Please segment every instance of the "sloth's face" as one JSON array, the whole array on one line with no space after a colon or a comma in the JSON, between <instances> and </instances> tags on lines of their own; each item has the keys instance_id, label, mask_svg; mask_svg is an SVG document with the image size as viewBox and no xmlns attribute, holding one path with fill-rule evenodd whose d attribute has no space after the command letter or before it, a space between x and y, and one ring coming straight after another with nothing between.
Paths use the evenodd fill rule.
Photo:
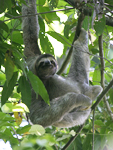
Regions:
<instances>
[{"instance_id":1,"label":"sloth's face","mask_svg":"<svg viewBox=\"0 0 113 150\"><path fill-rule=\"evenodd\" d=\"M56 72L57 68L57 64L55 59L53 58L55 57L48 56L46 57L42 57L42 58L37 60L36 63L35 67L36 69L36 74L37 74L39 78L43 79L47 79L53 76Z\"/></svg>"}]
</instances>

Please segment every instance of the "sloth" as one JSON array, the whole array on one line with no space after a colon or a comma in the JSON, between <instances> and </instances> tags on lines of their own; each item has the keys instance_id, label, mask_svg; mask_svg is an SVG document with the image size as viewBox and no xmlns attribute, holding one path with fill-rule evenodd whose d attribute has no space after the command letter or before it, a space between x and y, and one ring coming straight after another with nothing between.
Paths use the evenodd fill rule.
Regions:
<instances>
[{"instance_id":1,"label":"sloth","mask_svg":"<svg viewBox=\"0 0 113 150\"><path fill-rule=\"evenodd\" d=\"M91 110L90 108L93 100L95 100L102 90L101 86L97 85L93 86L89 86L89 76L90 60L88 52L89 52L88 45L88 35L86 31L82 28L78 39L74 42L73 49L72 60L70 70L68 76L65 78L61 76L56 74L57 70L57 62L54 57L50 54L40 54L37 42L39 29L37 17L30 16L23 18L23 36L25 47L25 54L27 58L26 61L29 68L36 76L38 76L45 86L49 96L50 100L50 106L44 102L40 95L36 96L36 94L31 87L32 95L32 99L29 116L32 123L35 124L39 124L43 126L43 127L54 126L62 128L75 126L83 124L90 114ZM36 5L35 0L26 0L27 5L22 5L22 14L25 15L29 13L33 14L32 13L36 14Z\"/></svg>"}]
</instances>

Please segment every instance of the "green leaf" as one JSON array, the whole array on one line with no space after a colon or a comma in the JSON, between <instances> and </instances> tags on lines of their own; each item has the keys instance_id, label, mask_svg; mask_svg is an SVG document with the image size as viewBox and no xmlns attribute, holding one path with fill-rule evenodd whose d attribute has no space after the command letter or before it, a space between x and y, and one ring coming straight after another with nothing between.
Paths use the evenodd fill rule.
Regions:
<instances>
[{"instance_id":1,"label":"green leaf","mask_svg":"<svg viewBox=\"0 0 113 150\"><path fill-rule=\"evenodd\" d=\"M13 94L12 98L14 98L18 100L22 99L21 98L21 94L20 94L16 92L14 93Z\"/></svg>"},{"instance_id":2,"label":"green leaf","mask_svg":"<svg viewBox=\"0 0 113 150\"><path fill-rule=\"evenodd\" d=\"M0 120L5 121L11 121L12 120L13 122L14 118L12 117L8 114L6 114L2 112L0 112Z\"/></svg>"},{"instance_id":3,"label":"green leaf","mask_svg":"<svg viewBox=\"0 0 113 150\"><path fill-rule=\"evenodd\" d=\"M13 75L14 68L14 64L12 60L8 55L7 53L6 56L5 67L5 71L7 82L8 84Z\"/></svg>"},{"instance_id":4,"label":"green leaf","mask_svg":"<svg viewBox=\"0 0 113 150\"><path fill-rule=\"evenodd\" d=\"M58 4L59 0L51 0L50 3L51 7L55 7L56 8Z\"/></svg>"},{"instance_id":5,"label":"green leaf","mask_svg":"<svg viewBox=\"0 0 113 150\"><path fill-rule=\"evenodd\" d=\"M108 133L110 134L106 135L107 145L109 145L109 149L108 150L111 148L113 148L113 143L112 138L113 140L113 134Z\"/></svg>"},{"instance_id":6,"label":"green leaf","mask_svg":"<svg viewBox=\"0 0 113 150\"><path fill-rule=\"evenodd\" d=\"M26 5L26 4L25 0L19 0L20 2Z\"/></svg>"},{"instance_id":7,"label":"green leaf","mask_svg":"<svg viewBox=\"0 0 113 150\"><path fill-rule=\"evenodd\" d=\"M14 31L16 32L13 32L12 37L12 41L18 43L19 44L23 44L22 34L18 31Z\"/></svg>"},{"instance_id":8,"label":"green leaf","mask_svg":"<svg viewBox=\"0 0 113 150\"><path fill-rule=\"evenodd\" d=\"M106 66L107 74L105 72L105 76L106 84L108 81L108 84L111 80L113 76L112 72L112 68L110 67L111 68L107 67Z\"/></svg>"},{"instance_id":9,"label":"green leaf","mask_svg":"<svg viewBox=\"0 0 113 150\"><path fill-rule=\"evenodd\" d=\"M17 80L18 74L18 72L15 72L12 77L7 86L7 82L5 82L2 93L1 100L2 105L5 104L5 103L11 95Z\"/></svg>"},{"instance_id":10,"label":"green leaf","mask_svg":"<svg viewBox=\"0 0 113 150\"><path fill-rule=\"evenodd\" d=\"M85 16L85 20L84 18L82 26L87 32L89 25L90 21L90 17L89 16Z\"/></svg>"},{"instance_id":11,"label":"green leaf","mask_svg":"<svg viewBox=\"0 0 113 150\"><path fill-rule=\"evenodd\" d=\"M23 134L29 131L31 127L31 125L26 125L26 126L18 128L16 131L17 134Z\"/></svg>"},{"instance_id":12,"label":"green leaf","mask_svg":"<svg viewBox=\"0 0 113 150\"><path fill-rule=\"evenodd\" d=\"M12 110L14 112L25 112L29 113L29 110L27 106L23 103L21 103L14 105L14 106Z\"/></svg>"},{"instance_id":13,"label":"green leaf","mask_svg":"<svg viewBox=\"0 0 113 150\"><path fill-rule=\"evenodd\" d=\"M67 149L68 150L74 149L73 150L75 149L76 150L82 150L82 143L80 135L77 136L77 137L70 145Z\"/></svg>"},{"instance_id":14,"label":"green leaf","mask_svg":"<svg viewBox=\"0 0 113 150\"><path fill-rule=\"evenodd\" d=\"M14 118L12 117L8 114L6 114L2 112L0 112L0 128L4 127L2 126L7 126L5 127L9 126L13 126ZM11 122L11 123L10 124L10 122Z\"/></svg>"},{"instance_id":15,"label":"green leaf","mask_svg":"<svg viewBox=\"0 0 113 150\"><path fill-rule=\"evenodd\" d=\"M40 30L41 32L45 32L45 24L43 20L41 20L43 19L39 17L38 19L39 21L39 26L41 27Z\"/></svg>"},{"instance_id":16,"label":"green leaf","mask_svg":"<svg viewBox=\"0 0 113 150\"><path fill-rule=\"evenodd\" d=\"M87 134L87 136L85 138L82 149L85 150L91 150L91 146L92 136L92 134L91 133Z\"/></svg>"},{"instance_id":17,"label":"green leaf","mask_svg":"<svg viewBox=\"0 0 113 150\"><path fill-rule=\"evenodd\" d=\"M14 61L15 65L20 69L22 70L25 76L27 76L24 63L23 61L18 59L17 57Z\"/></svg>"},{"instance_id":18,"label":"green leaf","mask_svg":"<svg viewBox=\"0 0 113 150\"><path fill-rule=\"evenodd\" d=\"M101 144L102 144L103 147L105 143L105 140L104 143L101 143L102 142L102 138L104 137L102 134L102 136L98 134L96 136L95 134L94 143L95 143L94 150L98 150L101 149ZM103 149L103 148L102 147L102 149Z\"/></svg>"},{"instance_id":19,"label":"green leaf","mask_svg":"<svg viewBox=\"0 0 113 150\"><path fill-rule=\"evenodd\" d=\"M53 47L48 38L45 34L41 33L39 34L40 38L40 44L42 48L43 52L48 53L53 55L54 53ZM45 43L45 44L44 45L44 43Z\"/></svg>"},{"instance_id":20,"label":"green leaf","mask_svg":"<svg viewBox=\"0 0 113 150\"><path fill-rule=\"evenodd\" d=\"M82 147L82 137L81 139L80 135L78 135L75 141L76 142L76 146L78 150L83 150Z\"/></svg>"},{"instance_id":21,"label":"green leaf","mask_svg":"<svg viewBox=\"0 0 113 150\"><path fill-rule=\"evenodd\" d=\"M33 134L41 136L42 135L45 133L45 129L40 125L32 125L30 130L29 131L30 134Z\"/></svg>"},{"instance_id":22,"label":"green leaf","mask_svg":"<svg viewBox=\"0 0 113 150\"><path fill-rule=\"evenodd\" d=\"M93 76L93 84L96 85L100 85L101 78L100 71L99 67L97 66L95 69Z\"/></svg>"},{"instance_id":23,"label":"green leaf","mask_svg":"<svg viewBox=\"0 0 113 150\"><path fill-rule=\"evenodd\" d=\"M6 78L5 74L1 73L0 74L0 83L3 84L4 84L4 83L6 79Z\"/></svg>"},{"instance_id":24,"label":"green leaf","mask_svg":"<svg viewBox=\"0 0 113 150\"><path fill-rule=\"evenodd\" d=\"M66 6L69 5L70 6L66 1L62 0L60 0L60 1L57 6L58 8L61 7L62 9L62 6Z\"/></svg>"},{"instance_id":25,"label":"green leaf","mask_svg":"<svg viewBox=\"0 0 113 150\"><path fill-rule=\"evenodd\" d=\"M1 107L3 108L1 108L4 113L8 113L17 112L24 112L22 113L27 112L29 113L28 107L23 103L20 103L15 105L12 103L6 103Z\"/></svg>"},{"instance_id":26,"label":"green leaf","mask_svg":"<svg viewBox=\"0 0 113 150\"><path fill-rule=\"evenodd\" d=\"M0 21L0 30L5 30L3 31L9 32L9 28L8 27L4 22Z\"/></svg>"},{"instance_id":27,"label":"green leaf","mask_svg":"<svg viewBox=\"0 0 113 150\"><path fill-rule=\"evenodd\" d=\"M8 44L1 41L0 42L0 52L1 50L2 54L5 54L7 51L7 49L11 49L11 45Z\"/></svg>"},{"instance_id":28,"label":"green leaf","mask_svg":"<svg viewBox=\"0 0 113 150\"><path fill-rule=\"evenodd\" d=\"M55 140L54 136L53 136L50 134L44 134L43 136L39 136L37 142L37 144L41 147L45 147L46 150L53 150L52 145L53 144L57 144L57 142ZM46 142L43 142L44 141Z\"/></svg>"},{"instance_id":29,"label":"green leaf","mask_svg":"<svg viewBox=\"0 0 113 150\"><path fill-rule=\"evenodd\" d=\"M95 48L92 48L91 51L94 55L95 54L99 53L99 50Z\"/></svg>"},{"instance_id":30,"label":"green leaf","mask_svg":"<svg viewBox=\"0 0 113 150\"><path fill-rule=\"evenodd\" d=\"M104 126L104 124L102 120L96 120L95 122L95 126L101 126L99 127Z\"/></svg>"},{"instance_id":31,"label":"green leaf","mask_svg":"<svg viewBox=\"0 0 113 150\"><path fill-rule=\"evenodd\" d=\"M30 70L28 73L28 77L32 86L34 90L37 95L39 94L46 103L49 104L49 96L45 87L41 80L37 77L39 76L34 75Z\"/></svg>"},{"instance_id":32,"label":"green leaf","mask_svg":"<svg viewBox=\"0 0 113 150\"><path fill-rule=\"evenodd\" d=\"M96 66L100 64L100 59L99 61L98 57L94 56L92 59L92 61L94 61Z\"/></svg>"},{"instance_id":33,"label":"green leaf","mask_svg":"<svg viewBox=\"0 0 113 150\"><path fill-rule=\"evenodd\" d=\"M64 36L63 36L60 34L52 31L48 31L47 34L48 34L54 38L58 41L65 45L65 46L69 46L70 47L71 46L71 42Z\"/></svg>"},{"instance_id":34,"label":"green leaf","mask_svg":"<svg viewBox=\"0 0 113 150\"><path fill-rule=\"evenodd\" d=\"M99 36L103 33L106 23L105 17L103 15L103 19L102 17L98 22L95 22L94 28L96 32L97 36Z\"/></svg>"},{"instance_id":35,"label":"green leaf","mask_svg":"<svg viewBox=\"0 0 113 150\"><path fill-rule=\"evenodd\" d=\"M4 64L4 55L1 51L0 54L0 67L1 69L1 65Z\"/></svg>"},{"instance_id":36,"label":"green leaf","mask_svg":"<svg viewBox=\"0 0 113 150\"><path fill-rule=\"evenodd\" d=\"M7 140L11 142L11 144L15 144L15 145L19 143L18 139L14 138L10 130L11 129L6 128L6 129L2 134L0 131L0 137L3 139Z\"/></svg>"},{"instance_id":37,"label":"green leaf","mask_svg":"<svg viewBox=\"0 0 113 150\"><path fill-rule=\"evenodd\" d=\"M112 104L113 106L113 89L112 87L109 91L109 93Z\"/></svg>"},{"instance_id":38,"label":"green leaf","mask_svg":"<svg viewBox=\"0 0 113 150\"><path fill-rule=\"evenodd\" d=\"M9 113L14 112L12 110L14 106L13 103L5 103L1 108L2 112L7 113Z\"/></svg>"},{"instance_id":39,"label":"green leaf","mask_svg":"<svg viewBox=\"0 0 113 150\"><path fill-rule=\"evenodd\" d=\"M62 141L70 137L70 135L68 134L64 134L63 136L58 138L57 141Z\"/></svg>"},{"instance_id":40,"label":"green leaf","mask_svg":"<svg viewBox=\"0 0 113 150\"><path fill-rule=\"evenodd\" d=\"M105 2L111 5L113 5L113 0L105 0ZM108 6L109 6L109 5L108 4ZM110 6L110 8L111 8L111 7Z\"/></svg>"},{"instance_id":41,"label":"green leaf","mask_svg":"<svg viewBox=\"0 0 113 150\"><path fill-rule=\"evenodd\" d=\"M22 96L22 102L26 104L28 107L29 108L30 108L31 102L31 90L29 82L27 81L25 76L21 76L18 82L19 84L20 91Z\"/></svg>"},{"instance_id":42,"label":"green leaf","mask_svg":"<svg viewBox=\"0 0 113 150\"><path fill-rule=\"evenodd\" d=\"M8 126L13 126L13 123L10 123L6 121L1 121L0 119L0 128L2 128L3 126L10 127ZM13 120L14 122L14 117Z\"/></svg>"},{"instance_id":43,"label":"green leaf","mask_svg":"<svg viewBox=\"0 0 113 150\"><path fill-rule=\"evenodd\" d=\"M12 4L11 0L5 0L7 4L8 9L11 11Z\"/></svg>"},{"instance_id":44,"label":"green leaf","mask_svg":"<svg viewBox=\"0 0 113 150\"><path fill-rule=\"evenodd\" d=\"M68 40L69 36L70 24L66 24L64 28L64 35Z\"/></svg>"},{"instance_id":45,"label":"green leaf","mask_svg":"<svg viewBox=\"0 0 113 150\"><path fill-rule=\"evenodd\" d=\"M26 63L23 57L23 53L22 55L21 51L17 50L18 49L13 49L13 53L14 59L13 58L14 63L17 67L17 68L21 69L26 77L27 77L26 68L25 70L26 66L25 68L26 64Z\"/></svg>"},{"instance_id":46,"label":"green leaf","mask_svg":"<svg viewBox=\"0 0 113 150\"><path fill-rule=\"evenodd\" d=\"M48 23L50 23L54 20L58 20L59 22L59 17L57 16L55 12L53 13L45 13L40 15L45 19L45 21ZM42 7L39 6L37 10L39 10L37 11L44 13L42 12L47 12L51 11L49 7L44 7L46 6Z\"/></svg>"},{"instance_id":47,"label":"green leaf","mask_svg":"<svg viewBox=\"0 0 113 150\"><path fill-rule=\"evenodd\" d=\"M0 9L1 11L5 11L6 8L9 8L10 11L12 6L11 0L0 0Z\"/></svg>"},{"instance_id":48,"label":"green leaf","mask_svg":"<svg viewBox=\"0 0 113 150\"><path fill-rule=\"evenodd\" d=\"M46 0L38 0L38 2L39 6L43 6L45 4Z\"/></svg>"}]
</instances>

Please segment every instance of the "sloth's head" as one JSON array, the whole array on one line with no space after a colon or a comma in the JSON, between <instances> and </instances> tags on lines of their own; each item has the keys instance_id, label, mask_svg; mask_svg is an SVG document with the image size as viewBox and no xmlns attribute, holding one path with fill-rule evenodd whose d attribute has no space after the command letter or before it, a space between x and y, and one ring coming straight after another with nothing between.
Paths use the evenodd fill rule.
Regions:
<instances>
[{"instance_id":1,"label":"sloth's head","mask_svg":"<svg viewBox=\"0 0 113 150\"><path fill-rule=\"evenodd\" d=\"M42 54L44 55L40 55L36 62L35 67L37 76L41 79L49 79L47 78L51 77L56 73L57 69L57 63L55 59L52 55L48 54Z\"/></svg>"}]
</instances>

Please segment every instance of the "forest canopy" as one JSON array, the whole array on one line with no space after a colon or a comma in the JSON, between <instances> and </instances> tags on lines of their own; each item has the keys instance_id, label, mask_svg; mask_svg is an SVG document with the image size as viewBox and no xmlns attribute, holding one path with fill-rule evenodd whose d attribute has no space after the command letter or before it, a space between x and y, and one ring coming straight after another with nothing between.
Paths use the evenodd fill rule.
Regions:
<instances>
[{"instance_id":1,"label":"forest canopy","mask_svg":"<svg viewBox=\"0 0 113 150\"><path fill-rule=\"evenodd\" d=\"M113 140L113 0L47 0L36 0L37 8L37 14L32 15L38 15L40 29L38 43L42 53L49 53L55 56L58 62L58 70L57 74L64 76L67 76L69 72L71 55L72 53L73 43L78 37L81 27L88 31L89 41L90 70L89 77L89 81L90 85L102 85L103 91L98 98L94 102L92 106L92 112L85 124L79 127L60 129L52 126L45 129L40 125L31 125L29 119L27 118L31 101L31 93L29 79L35 92L43 97L44 101L49 104L49 98L44 86L30 71L29 73L26 65L24 53L23 54L24 49L22 25L22 14L22 3L26 4L24 0L0 0L0 98L1 96L0 105L0 139L6 143L9 142L12 149L17 150L21 149L23 150L28 149L36 150L40 149L57 150L63 149L90 150L112 150L113 146L112 138Z\"/></svg>"}]
</instances>

